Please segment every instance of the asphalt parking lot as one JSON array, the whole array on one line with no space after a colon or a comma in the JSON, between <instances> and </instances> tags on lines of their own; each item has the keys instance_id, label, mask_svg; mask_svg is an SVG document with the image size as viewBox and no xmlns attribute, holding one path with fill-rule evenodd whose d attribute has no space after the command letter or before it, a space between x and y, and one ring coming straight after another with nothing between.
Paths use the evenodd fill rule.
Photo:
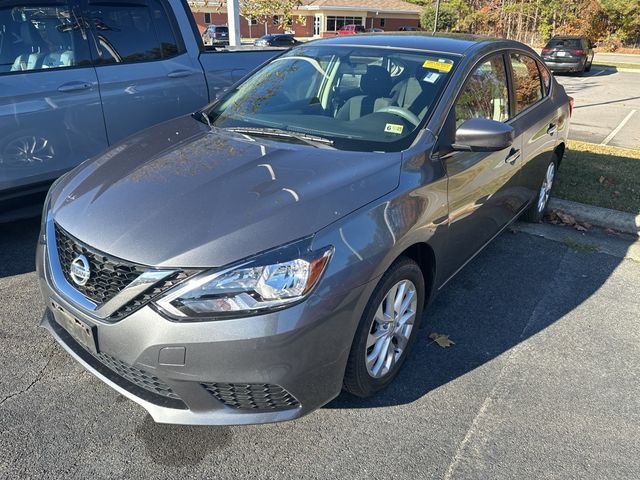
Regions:
<instances>
[{"instance_id":1,"label":"asphalt parking lot","mask_svg":"<svg viewBox=\"0 0 640 480\"><path fill-rule=\"evenodd\" d=\"M599 68L594 66L591 71L581 76L562 74L556 75L557 80L564 86L568 94L574 97L574 110L570 132L570 138L591 143L602 144L635 149L640 148L640 69L635 72Z\"/></svg>"},{"instance_id":2,"label":"asphalt parking lot","mask_svg":"<svg viewBox=\"0 0 640 480\"><path fill-rule=\"evenodd\" d=\"M285 424L243 427L186 427L155 424L142 408L118 395L79 366L37 326L43 309L32 265L39 222L34 220L2 225L0 236L0 478L376 478L438 478L442 479L495 478L640 478L640 332L637 321L640 310L640 262L522 233L505 232L443 291L429 311L416 348L397 381L379 397L365 401L344 394L324 408L300 420ZM456 345L445 350L427 340L430 332L447 333ZM623 252L632 242L622 237L610 239Z\"/></svg>"}]
</instances>

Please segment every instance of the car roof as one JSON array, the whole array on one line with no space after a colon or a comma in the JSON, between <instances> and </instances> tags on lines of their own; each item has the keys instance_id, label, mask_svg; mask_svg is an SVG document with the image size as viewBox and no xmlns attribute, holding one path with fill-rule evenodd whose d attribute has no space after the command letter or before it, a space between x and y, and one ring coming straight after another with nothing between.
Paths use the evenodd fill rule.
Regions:
<instances>
[{"instance_id":1,"label":"car roof","mask_svg":"<svg viewBox=\"0 0 640 480\"><path fill-rule=\"evenodd\" d=\"M394 48L403 49L414 49L462 55L488 44L498 44L502 47L529 48L518 42L510 40L466 34L433 34L425 32L395 32L388 33L365 34L347 37L339 36L314 41L313 44L332 45L345 45Z\"/></svg>"},{"instance_id":2,"label":"car roof","mask_svg":"<svg viewBox=\"0 0 640 480\"><path fill-rule=\"evenodd\" d=\"M574 39L586 39L586 36L564 35L559 35L551 38L549 41L556 40L560 40L569 39L573 40Z\"/></svg>"}]
</instances>

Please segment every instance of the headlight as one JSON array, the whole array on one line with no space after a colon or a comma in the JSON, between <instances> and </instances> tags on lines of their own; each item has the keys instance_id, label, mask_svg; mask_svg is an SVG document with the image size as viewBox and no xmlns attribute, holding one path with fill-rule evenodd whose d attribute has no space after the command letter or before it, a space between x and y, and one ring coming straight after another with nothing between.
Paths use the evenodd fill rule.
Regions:
<instances>
[{"instance_id":1,"label":"headlight","mask_svg":"<svg viewBox=\"0 0 640 480\"><path fill-rule=\"evenodd\" d=\"M244 316L281 308L304 299L318 283L333 253L333 246L318 251L302 253L296 244L273 252L269 252L226 269L206 273L194 278L170 291L155 304L176 320L192 320ZM294 253L293 259L285 261L286 253Z\"/></svg>"}]
</instances>

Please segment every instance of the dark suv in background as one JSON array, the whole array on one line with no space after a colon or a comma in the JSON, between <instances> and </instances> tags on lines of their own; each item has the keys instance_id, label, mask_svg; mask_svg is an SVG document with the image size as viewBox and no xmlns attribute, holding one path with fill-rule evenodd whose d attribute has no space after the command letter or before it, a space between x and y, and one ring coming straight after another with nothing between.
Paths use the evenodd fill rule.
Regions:
<instances>
[{"instance_id":1,"label":"dark suv in background","mask_svg":"<svg viewBox=\"0 0 640 480\"><path fill-rule=\"evenodd\" d=\"M586 37L574 36L555 36L546 44L541 53L542 58L550 70L561 72L576 72L581 73L590 71L593 61L595 44L591 43Z\"/></svg>"},{"instance_id":2,"label":"dark suv in background","mask_svg":"<svg viewBox=\"0 0 640 480\"><path fill-rule=\"evenodd\" d=\"M207 29L205 31L202 36L203 42L206 45L229 45L229 31L227 26L208 25Z\"/></svg>"}]
</instances>

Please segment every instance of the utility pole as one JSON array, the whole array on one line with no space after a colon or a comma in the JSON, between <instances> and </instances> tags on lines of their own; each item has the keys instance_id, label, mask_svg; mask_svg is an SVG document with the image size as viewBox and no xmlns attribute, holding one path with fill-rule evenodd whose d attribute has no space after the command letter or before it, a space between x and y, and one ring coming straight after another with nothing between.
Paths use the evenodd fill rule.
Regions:
<instances>
[{"instance_id":1,"label":"utility pole","mask_svg":"<svg viewBox=\"0 0 640 480\"><path fill-rule=\"evenodd\" d=\"M435 16L433 32L435 34L437 30L438 19L439 17L440 0L436 0L436 5Z\"/></svg>"},{"instance_id":2,"label":"utility pole","mask_svg":"<svg viewBox=\"0 0 640 480\"><path fill-rule=\"evenodd\" d=\"M226 5L227 3L228 29L229 27L229 42L230 46L240 46L241 44L240 26L239 13L239 0L227 0Z\"/></svg>"}]
</instances>

